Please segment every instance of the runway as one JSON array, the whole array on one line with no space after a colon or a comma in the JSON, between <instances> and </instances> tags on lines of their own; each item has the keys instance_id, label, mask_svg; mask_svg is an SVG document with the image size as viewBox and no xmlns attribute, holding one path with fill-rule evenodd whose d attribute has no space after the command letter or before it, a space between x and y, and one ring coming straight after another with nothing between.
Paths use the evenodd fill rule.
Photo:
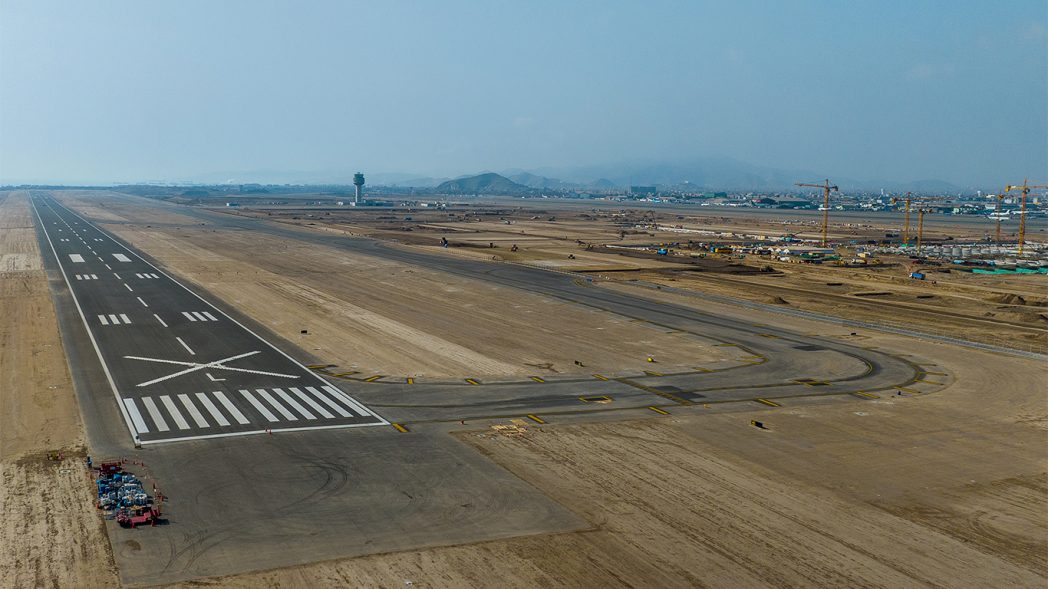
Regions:
<instances>
[{"instance_id":1,"label":"runway","mask_svg":"<svg viewBox=\"0 0 1048 589\"><path fill-rule=\"evenodd\" d=\"M388 423L345 393L261 337L52 198L32 198L41 229L51 247L114 394L115 401L135 443L144 444L256 434L274 430L301 430L381 425Z\"/></svg>"}]
</instances>

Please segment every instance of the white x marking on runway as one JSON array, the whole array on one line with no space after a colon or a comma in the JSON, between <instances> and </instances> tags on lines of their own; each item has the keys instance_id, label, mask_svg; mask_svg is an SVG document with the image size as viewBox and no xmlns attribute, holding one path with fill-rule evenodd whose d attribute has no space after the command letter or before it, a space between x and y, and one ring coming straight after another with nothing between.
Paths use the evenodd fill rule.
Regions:
<instances>
[{"instance_id":1,"label":"white x marking on runway","mask_svg":"<svg viewBox=\"0 0 1048 589\"><path fill-rule=\"evenodd\" d=\"M172 374L136 385L140 387L148 386L156 383L204 369L215 368L225 370L288 378L299 378L299 376L270 372L231 367L224 363L261 353L258 351L254 351L207 363L200 363L134 356L124 356L124 358L145 361L180 365L191 367Z\"/></svg>"}]
</instances>

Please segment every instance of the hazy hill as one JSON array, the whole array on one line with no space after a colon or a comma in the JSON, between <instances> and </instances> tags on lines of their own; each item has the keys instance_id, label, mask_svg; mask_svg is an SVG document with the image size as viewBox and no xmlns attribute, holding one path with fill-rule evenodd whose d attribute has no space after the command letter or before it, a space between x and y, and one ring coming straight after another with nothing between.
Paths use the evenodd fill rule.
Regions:
<instances>
[{"instance_id":1,"label":"hazy hill","mask_svg":"<svg viewBox=\"0 0 1048 589\"><path fill-rule=\"evenodd\" d=\"M497 173L484 173L479 175L460 178L444 182L437 186L435 191L439 193L454 194L518 194L532 192L532 189L527 186L517 183Z\"/></svg>"},{"instance_id":2,"label":"hazy hill","mask_svg":"<svg viewBox=\"0 0 1048 589\"><path fill-rule=\"evenodd\" d=\"M570 190L579 186L575 183L566 182L562 180L538 175L527 172L521 172L511 175L507 175L510 180L517 183L531 188L538 189Z\"/></svg>"}]
</instances>

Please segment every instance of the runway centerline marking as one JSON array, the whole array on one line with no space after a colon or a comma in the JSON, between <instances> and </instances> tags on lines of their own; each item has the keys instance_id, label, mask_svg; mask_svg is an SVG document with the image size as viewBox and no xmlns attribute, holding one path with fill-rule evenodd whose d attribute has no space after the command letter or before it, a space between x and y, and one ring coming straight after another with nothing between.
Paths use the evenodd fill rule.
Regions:
<instances>
[{"instance_id":1,"label":"runway centerline marking","mask_svg":"<svg viewBox=\"0 0 1048 589\"><path fill-rule=\"evenodd\" d=\"M162 326L166 328L168 326L158 315L154 313L153 315Z\"/></svg>"},{"instance_id":2,"label":"runway centerline marking","mask_svg":"<svg viewBox=\"0 0 1048 589\"><path fill-rule=\"evenodd\" d=\"M148 307L148 304L140 297L136 297L137 299L144 307Z\"/></svg>"},{"instance_id":3,"label":"runway centerline marking","mask_svg":"<svg viewBox=\"0 0 1048 589\"><path fill-rule=\"evenodd\" d=\"M192 355L195 355L195 353L181 337L176 336L176 340Z\"/></svg>"}]
</instances>

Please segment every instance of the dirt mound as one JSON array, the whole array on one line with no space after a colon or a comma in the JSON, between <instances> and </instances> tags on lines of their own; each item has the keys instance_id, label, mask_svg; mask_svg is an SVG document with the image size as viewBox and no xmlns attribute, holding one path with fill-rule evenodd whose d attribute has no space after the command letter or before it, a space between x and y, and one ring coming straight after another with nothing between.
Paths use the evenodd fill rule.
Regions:
<instances>
[{"instance_id":1,"label":"dirt mound","mask_svg":"<svg viewBox=\"0 0 1048 589\"><path fill-rule=\"evenodd\" d=\"M988 298L990 301L1001 304L1014 305L1026 305L1027 303L1026 299L1020 295L1012 293L1007 293Z\"/></svg>"},{"instance_id":2,"label":"dirt mound","mask_svg":"<svg viewBox=\"0 0 1048 589\"><path fill-rule=\"evenodd\" d=\"M773 297L769 297L766 301L772 304L785 305L791 304L783 298L779 296L775 296Z\"/></svg>"}]
</instances>

